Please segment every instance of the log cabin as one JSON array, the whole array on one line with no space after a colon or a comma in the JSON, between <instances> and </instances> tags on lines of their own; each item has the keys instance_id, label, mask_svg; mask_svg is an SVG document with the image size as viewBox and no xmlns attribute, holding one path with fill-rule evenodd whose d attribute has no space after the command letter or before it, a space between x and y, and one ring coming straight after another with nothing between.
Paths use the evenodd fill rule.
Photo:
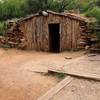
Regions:
<instances>
[{"instance_id":1,"label":"log cabin","mask_svg":"<svg viewBox=\"0 0 100 100\"><path fill-rule=\"evenodd\" d=\"M17 21L18 27L18 28L24 36L26 41L24 41L25 47L27 49L35 50L38 51L55 52L60 52L68 50L76 50L78 46L78 42L80 38L81 32L81 23L86 23L86 20L88 20L84 17L80 17L79 15L68 13L59 13L48 10L46 11L42 11L36 14L31 15L25 18L21 19Z\"/></svg>"}]
</instances>

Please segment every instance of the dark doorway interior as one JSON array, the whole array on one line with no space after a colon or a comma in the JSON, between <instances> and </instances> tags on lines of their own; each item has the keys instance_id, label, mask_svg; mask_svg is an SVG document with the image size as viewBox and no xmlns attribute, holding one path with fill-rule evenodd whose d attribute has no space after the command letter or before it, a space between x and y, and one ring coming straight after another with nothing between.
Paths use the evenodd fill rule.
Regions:
<instances>
[{"instance_id":1,"label":"dark doorway interior","mask_svg":"<svg viewBox=\"0 0 100 100\"><path fill-rule=\"evenodd\" d=\"M59 35L60 28L60 24L49 24L49 41L50 45L49 43L50 52L60 53L58 52L60 52L60 33Z\"/></svg>"}]
</instances>

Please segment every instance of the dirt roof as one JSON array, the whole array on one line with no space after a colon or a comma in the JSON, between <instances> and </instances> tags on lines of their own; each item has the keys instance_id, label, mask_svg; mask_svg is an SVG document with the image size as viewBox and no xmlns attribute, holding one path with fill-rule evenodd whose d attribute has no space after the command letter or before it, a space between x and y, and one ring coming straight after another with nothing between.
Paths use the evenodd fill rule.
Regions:
<instances>
[{"instance_id":1,"label":"dirt roof","mask_svg":"<svg viewBox=\"0 0 100 100\"><path fill-rule=\"evenodd\" d=\"M79 15L81 14L69 13L62 13L54 12L49 10L46 12L50 13L63 16L71 18L76 20L83 21L87 21L89 19L84 16Z\"/></svg>"},{"instance_id":2,"label":"dirt roof","mask_svg":"<svg viewBox=\"0 0 100 100\"><path fill-rule=\"evenodd\" d=\"M70 13L66 13L67 15L68 16L72 18L73 18L85 21L86 22L88 22L88 18L84 16L83 16L80 14Z\"/></svg>"},{"instance_id":3,"label":"dirt roof","mask_svg":"<svg viewBox=\"0 0 100 100\"><path fill-rule=\"evenodd\" d=\"M69 13L60 13L48 10L44 12L46 12L49 13L60 16L68 17L72 19L80 21L87 22L88 18L84 17L79 14ZM32 14L24 18L19 19L18 22L20 22L25 21L37 16L37 17L42 15L39 13L35 13L37 14Z\"/></svg>"}]
</instances>

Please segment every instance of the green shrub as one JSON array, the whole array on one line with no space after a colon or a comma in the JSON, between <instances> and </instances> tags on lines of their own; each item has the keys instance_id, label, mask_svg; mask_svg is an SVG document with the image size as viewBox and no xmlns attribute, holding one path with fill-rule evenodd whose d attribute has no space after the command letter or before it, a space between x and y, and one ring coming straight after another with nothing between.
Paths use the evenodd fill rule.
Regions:
<instances>
[{"instance_id":1,"label":"green shrub","mask_svg":"<svg viewBox=\"0 0 100 100\"><path fill-rule=\"evenodd\" d=\"M57 73L58 78L63 79L66 77L66 74L62 73Z\"/></svg>"},{"instance_id":2,"label":"green shrub","mask_svg":"<svg viewBox=\"0 0 100 100\"><path fill-rule=\"evenodd\" d=\"M100 23L100 7L96 7L98 6L94 7L93 9L90 9L86 12L85 13L86 16L95 17L97 20L99 25Z\"/></svg>"},{"instance_id":3,"label":"green shrub","mask_svg":"<svg viewBox=\"0 0 100 100\"><path fill-rule=\"evenodd\" d=\"M1 23L0 21L0 35L4 35L5 33L6 26L6 22L2 21Z\"/></svg>"}]
</instances>

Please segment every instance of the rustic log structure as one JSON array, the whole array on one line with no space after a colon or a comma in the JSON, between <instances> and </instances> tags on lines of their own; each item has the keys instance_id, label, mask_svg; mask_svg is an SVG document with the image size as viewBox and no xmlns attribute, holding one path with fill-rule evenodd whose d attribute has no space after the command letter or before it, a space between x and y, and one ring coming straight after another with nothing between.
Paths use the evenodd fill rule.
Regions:
<instances>
[{"instance_id":1,"label":"rustic log structure","mask_svg":"<svg viewBox=\"0 0 100 100\"><path fill-rule=\"evenodd\" d=\"M81 25L81 29L82 33L81 31L80 41L78 47L82 49L83 49L86 48L84 49L91 51L89 52L93 51L98 52L100 53L100 26L98 25L93 24L95 23L89 23L86 25Z\"/></svg>"},{"instance_id":2,"label":"rustic log structure","mask_svg":"<svg viewBox=\"0 0 100 100\"><path fill-rule=\"evenodd\" d=\"M68 13L68 14L52 12L53 11L47 11L45 12L41 12L30 16L23 19L17 21L17 33L23 34L24 35L20 35L21 37L20 39L24 40L24 47L27 49L31 49L39 51L57 52L59 52L67 50L76 50L78 48L78 44L81 34L81 26L80 28L81 23L86 23L86 18L78 16ZM13 33L14 34L16 33L16 29ZM20 43L22 43L19 39ZM19 36L17 34L15 35Z\"/></svg>"}]
</instances>

